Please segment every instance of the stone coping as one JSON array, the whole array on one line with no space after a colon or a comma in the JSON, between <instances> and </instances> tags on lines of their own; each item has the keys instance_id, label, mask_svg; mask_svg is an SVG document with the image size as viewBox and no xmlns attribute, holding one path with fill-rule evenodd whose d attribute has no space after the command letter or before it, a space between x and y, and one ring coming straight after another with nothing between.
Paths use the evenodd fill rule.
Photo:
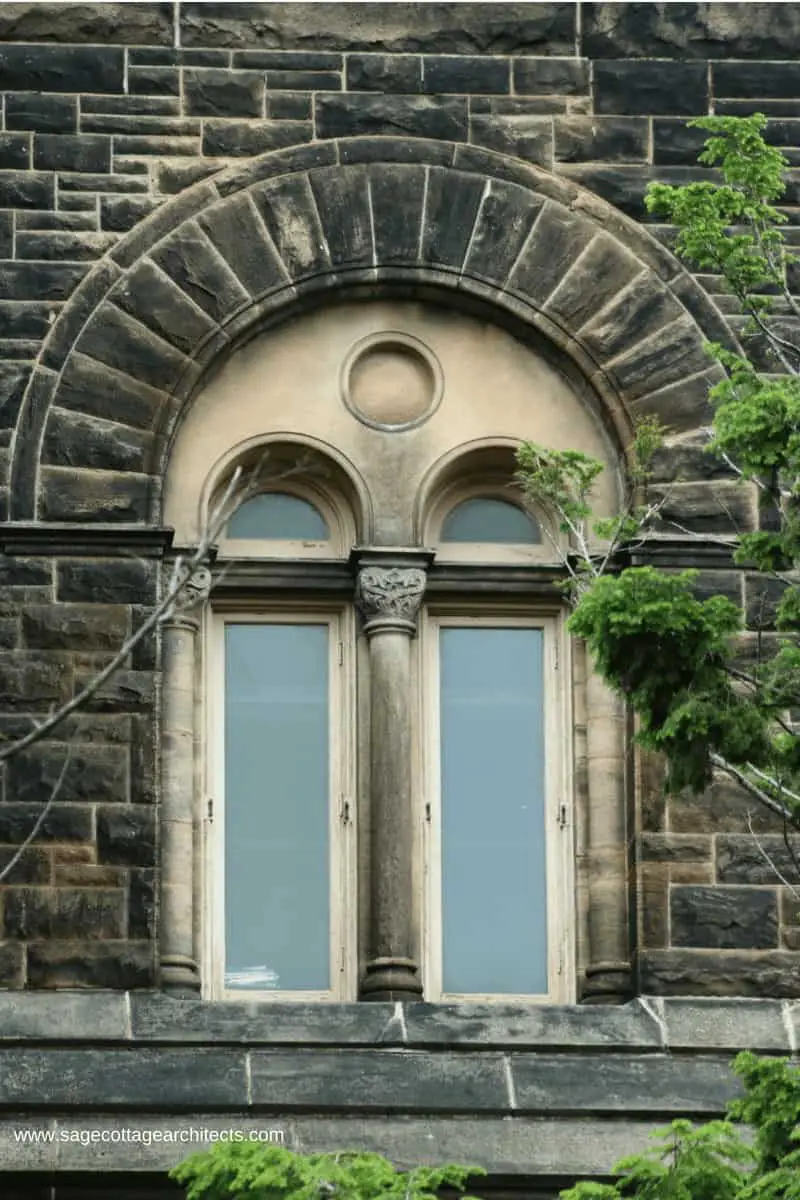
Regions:
<instances>
[{"instance_id":1,"label":"stone coping","mask_svg":"<svg viewBox=\"0 0 800 1200\"><path fill-rule=\"evenodd\" d=\"M55 992L0 992L0 1043L138 1043L272 1045L304 1047L393 1047L477 1050L604 1050L633 1053L735 1051L746 1048L767 1053L794 1053L800 1036L800 1001L744 998L685 998L640 997L623 1006L591 1006L388 1003L312 1004L275 1002L211 1002L176 998L160 993L62 990Z\"/></svg>"}]
</instances>

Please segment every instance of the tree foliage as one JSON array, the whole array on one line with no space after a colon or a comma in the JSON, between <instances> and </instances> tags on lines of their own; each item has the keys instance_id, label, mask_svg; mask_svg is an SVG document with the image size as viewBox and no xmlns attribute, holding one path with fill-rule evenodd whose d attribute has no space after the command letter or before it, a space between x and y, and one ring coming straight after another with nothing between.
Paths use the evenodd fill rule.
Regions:
<instances>
[{"instance_id":1,"label":"tree foliage","mask_svg":"<svg viewBox=\"0 0 800 1200\"><path fill-rule=\"evenodd\" d=\"M603 466L587 455L526 444L519 453L519 480L531 499L555 515L559 533L568 537L569 549L563 552L572 606L570 630L585 640L605 681L628 698L638 717L640 742L665 754L670 789L704 790L716 768L725 771L794 829L800 828L800 741L792 719L800 704L800 575L800 307L792 289L793 256L781 230L786 218L778 206L785 189L786 158L764 140L765 118L758 114L748 117L707 117L689 123L710 132L699 160L711 168L709 179L677 187L656 183L647 190L646 206L678 228L676 251L692 268L716 273L748 319L743 337L746 353L713 342L705 348L725 374L709 393L714 413L705 449L746 487L756 488L763 517L760 531L743 531L731 541L734 562L765 573L775 598L775 639L759 638L752 658L741 661L742 613L726 598L697 596L694 572L669 573L644 566L625 566L624 551L638 548L659 532L688 533L664 514L668 491L650 488L653 460L669 432L652 420L638 426L629 454L629 497L618 517L601 521L592 518L592 492Z\"/></svg>"},{"instance_id":2,"label":"tree foliage","mask_svg":"<svg viewBox=\"0 0 800 1200\"><path fill-rule=\"evenodd\" d=\"M186 1200L437 1200L441 1189L446 1186L462 1197L468 1178L487 1173L481 1168L450 1165L435 1167L416 1167L406 1172L398 1171L386 1158L374 1153L359 1152L325 1153L303 1155L278 1146L249 1142L221 1141L205 1152L192 1156L171 1171L171 1177L186 1187Z\"/></svg>"},{"instance_id":3,"label":"tree foliage","mask_svg":"<svg viewBox=\"0 0 800 1200\"><path fill-rule=\"evenodd\" d=\"M562 1200L800 1200L800 1072L784 1059L759 1058L747 1051L736 1058L733 1068L744 1084L744 1096L728 1104L727 1119L694 1126L689 1120L680 1119L653 1134L653 1146L644 1152L627 1157L616 1164L613 1183L582 1182L561 1193Z\"/></svg>"}]
</instances>

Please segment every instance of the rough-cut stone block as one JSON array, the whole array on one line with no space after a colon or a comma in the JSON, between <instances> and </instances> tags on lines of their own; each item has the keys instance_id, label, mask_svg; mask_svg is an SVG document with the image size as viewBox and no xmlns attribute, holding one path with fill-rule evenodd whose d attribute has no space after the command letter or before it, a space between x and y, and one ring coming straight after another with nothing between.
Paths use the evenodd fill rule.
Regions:
<instances>
[{"instance_id":1,"label":"rough-cut stone block","mask_svg":"<svg viewBox=\"0 0 800 1200\"><path fill-rule=\"evenodd\" d=\"M65 559L57 564L56 597L61 601L95 604L147 604L155 597L156 577L153 564L142 561L119 559L92 559Z\"/></svg>"},{"instance_id":2,"label":"rough-cut stone block","mask_svg":"<svg viewBox=\"0 0 800 1200\"><path fill-rule=\"evenodd\" d=\"M748 573L744 580L745 612L747 627L755 630L774 629L779 605L786 590L786 585L780 580Z\"/></svg>"},{"instance_id":3,"label":"rough-cut stone block","mask_svg":"<svg viewBox=\"0 0 800 1200\"><path fill-rule=\"evenodd\" d=\"M251 1053L252 1098L254 1104L291 1107L313 1105L316 1110L338 1109L367 1111L408 1110L465 1112L470 1111L506 1111L510 1106L502 1056L490 1052L481 1055L479 1071L464 1055L446 1052L431 1054L416 1051L396 1050L389 1054L378 1051L317 1051L293 1052L256 1050Z\"/></svg>"},{"instance_id":4,"label":"rough-cut stone block","mask_svg":"<svg viewBox=\"0 0 800 1200\"><path fill-rule=\"evenodd\" d=\"M516 1097L516 1112L563 1113L587 1110L622 1114L657 1112L708 1117L723 1114L727 1101L741 1091L726 1058L677 1059L660 1055L607 1055L524 1055L515 1053L509 1056Z\"/></svg>"},{"instance_id":5,"label":"rough-cut stone block","mask_svg":"<svg viewBox=\"0 0 800 1200\"><path fill-rule=\"evenodd\" d=\"M11 130L29 130L45 133L78 133L77 96L61 96L23 92L18 94L10 93L5 96L6 127Z\"/></svg>"},{"instance_id":6,"label":"rough-cut stone block","mask_svg":"<svg viewBox=\"0 0 800 1200\"><path fill-rule=\"evenodd\" d=\"M155 860L155 813L151 807L136 805L122 807L113 805L108 807L99 806L97 810L97 829L98 857L101 862L118 865L152 867Z\"/></svg>"},{"instance_id":7,"label":"rough-cut stone block","mask_svg":"<svg viewBox=\"0 0 800 1200\"><path fill-rule=\"evenodd\" d=\"M655 416L676 433L694 430L709 424L712 410L708 397L709 389L720 380L716 368L709 368L704 372L698 373L637 398L631 406L631 411L639 416Z\"/></svg>"},{"instance_id":8,"label":"rough-cut stone block","mask_svg":"<svg viewBox=\"0 0 800 1200\"><path fill-rule=\"evenodd\" d=\"M49 810L37 832L37 842L88 842L94 836L93 816L90 806L55 804ZM41 804L26 805L9 802L0 804L0 843L18 845L27 839L42 812Z\"/></svg>"},{"instance_id":9,"label":"rough-cut stone block","mask_svg":"<svg viewBox=\"0 0 800 1200\"><path fill-rule=\"evenodd\" d=\"M709 135L708 131L691 127L683 120L667 118L655 118L653 122L653 162L657 165L679 165L696 163L698 155L703 148L706 139Z\"/></svg>"},{"instance_id":10,"label":"rough-cut stone block","mask_svg":"<svg viewBox=\"0 0 800 1200\"><path fill-rule=\"evenodd\" d=\"M244 1106L247 1100L244 1051L238 1048L173 1050L162 1047L154 1050L143 1048L135 1050L106 1048L102 1050L10 1048L0 1050L0 1093L3 1103L24 1107L41 1102L43 1096L54 1106L89 1105L106 1109L151 1106L197 1109Z\"/></svg>"},{"instance_id":11,"label":"rough-cut stone block","mask_svg":"<svg viewBox=\"0 0 800 1200\"><path fill-rule=\"evenodd\" d=\"M30 992L23 998L0 994L0 1040L11 1041L42 1040L79 1040L89 1031L93 1039L124 1040L127 1036L126 1000L123 994L86 994L80 995L65 993L58 995Z\"/></svg>"},{"instance_id":12,"label":"rough-cut stone block","mask_svg":"<svg viewBox=\"0 0 800 1200\"><path fill-rule=\"evenodd\" d=\"M800 88L800 65L794 61L772 62L715 62L712 68L713 91L715 98L777 99L782 98L796 99Z\"/></svg>"},{"instance_id":13,"label":"rough-cut stone block","mask_svg":"<svg viewBox=\"0 0 800 1200\"><path fill-rule=\"evenodd\" d=\"M443 266L458 270L462 268L483 192L484 182L478 177L458 172L432 168L429 173L426 193L420 256L422 262L428 265Z\"/></svg>"},{"instance_id":14,"label":"rough-cut stone block","mask_svg":"<svg viewBox=\"0 0 800 1200\"><path fill-rule=\"evenodd\" d=\"M269 94L266 99L265 110L266 117L274 121L302 121L311 122L313 115L313 103L312 96L308 93L278 92Z\"/></svg>"},{"instance_id":15,"label":"rough-cut stone block","mask_svg":"<svg viewBox=\"0 0 800 1200\"><path fill-rule=\"evenodd\" d=\"M245 195L231 197L224 203L214 207L197 219L199 225L252 297L258 297L287 281L286 271L269 240L264 223L259 216L250 197Z\"/></svg>"},{"instance_id":16,"label":"rough-cut stone block","mask_svg":"<svg viewBox=\"0 0 800 1200\"><path fill-rule=\"evenodd\" d=\"M550 167L553 155L552 123L547 117L524 115L493 115L489 117L474 116L470 123L470 140L472 144L482 146L522 160Z\"/></svg>"},{"instance_id":17,"label":"rough-cut stone block","mask_svg":"<svg viewBox=\"0 0 800 1200\"><path fill-rule=\"evenodd\" d=\"M151 671L119 670L98 689L86 703L86 711L94 713L118 712L142 709L151 711L154 701L155 689L153 675ZM90 673L85 673L78 671L76 675L76 687L85 687L94 676Z\"/></svg>"},{"instance_id":18,"label":"rough-cut stone block","mask_svg":"<svg viewBox=\"0 0 800 1200\"><path fill-rule=\"evenodd\" d=\"M27 848L19 855L19 848L11 847L0 847L0 869L3 873L3 883L7 885L30 884L48 885L52 880L52 863L49 851L39 848ZM14 865L10 866L12 858L16 859Z\"/></svg>"},{"instance_id":19,"label":"rough-cut stone block","mask_svg":"<svg viewBox=\"0 0 800 1200\"><path fill-rule=\"evenodd\" d=\"M112 254L113 260L123 268L130 267L153 246L168 234L178 229L180 225L218 199L218 193L211 184L199 184L168 206L163 206L138 228L121 241Z\"/></svg>"},{"instance_id":20,"label":"rough-cut stone block","mask_svg":"<svg viewBox=\"0 0 800 1200\"><path fill-rule=\"evenodd\" d=\"M258 117L263 115L265 86L263 73L216 69L186 68L183 73L183 82L185 111L191 115L202 116L231 116Z\"/></svg>"},{"instance_id":21,"label":"rough-cut stone block","mask_svg":"<svg viewBox=\"0 0 800 1200\"><path fill-rule=\"evenodd\" d=\"M758 842L749 832L745 834L720 834L716 841L716 856L717 878L721 883L732 884L775 885L780 882L778 872L791 886L800 883L800 872L795 864L796 854L792 854L786 844L782 834L776 833L759 835ZM767 861L766 854L771 862Z\"/></svg>"},{"instance_id":22,"label":"rough-cut stone block","mask_svg":"<svg viewBox=\"0 0 800 1200\"><path fill-rule=\"evenodd\" d=\"M424 201L425 172L421 167L392 164L372 167L369 172L376 257L378 264L388 265L394 262L417 262Z\"/></svg>"},{"instance_id":23,"label":"rough-cut stone block","mask_svg":"<svg viewBox=\"0 0 800 1200\"><path fill-rule=\"evenodd\" d=\"M46 466L41 469L39 504L39 515L42 520L74 522L99 521L137 523L146 519L150 511L150 493L152 482L150 477L130 472L117 472Z\"/></svg>"},{"instance_id":24,"label":"rough-cut stone block","mask_svg":"<svg viewBox=\"0 0 800 1200\"><path fill-rule=\"evenodd\" d=\"M0 78L3 82L3 87L11 91L52 92L64 93L87 92L111 93L123 91L123 51L120 47L100 46L54 46L48 45L0 44Z\"/></svg>"},{"instance_id":25,"label":"rough-cut stone block","mask_svg":"<svg viewBox=\"0 0 800 1200\"><path fill-rule=\"evenodd\" d=\"M310 173L309 179L332 264L340 265L372 264L374 252L371 215L366 168L358 166L343 168L326 168Z\"/></svg>"},{"instance_id":26,"label":"rough-cut stone block","mask_svg":"<svg viewBox=\"0 0 800 1200\"><path fill-rule=\"evenodd\" d=\"M76 345L78 351L153 387L168 387L176 383L187 363L184 355L150 332L147 328L114 305L106 301L96 311ZM216 296L206 300L207 305L216 304ZM165 268L169 272L169 255Z\"/></svg>"},{"instance_id":27,"label":"rough-cut stone block","mask_svg":"<svg viewBox=\"0 0 800 1200\"><path fill-rule=\"evenodd\" d=\"M777 896L773 889L749 889L713 886L672 886L670 893L670 923L672 944L676 946L727 950L738 949L772 949L777 947Z\"/></svg>"},{"instance_id":28,"label":"rough-cut stone block","mask_svg":"<svg viewBox=\"0 0 800 1200\"><path fill-rule=\"evenodd\" d=\"M20 300L52 300L57 302L67 299L89 269L88 264L64 263L2 262L0 266L0 292L7 296L12 296Z\"/></svg>"},{"instance_id":29,"label":"rough-cut stone block","mask_svg":"<svg viewBox=\"0 0 800 1200\"><path fill-rule=\"evenodd\" d=\"M15 428L17 418L24 393L30 374L30 365L21 363L0 362L0 428L6 430Z\"/></svg>"},{"instance_id":30,"label":"rough-cut stone block","mask_svg":"<svg viewBox=\"0 0 800 1200\"><path fill-rule=\"evenodd\" d=\"M100 224L102 229L112 231L116 233L126 232L131 229L152 212L160 202L150 196L136 196L103 196L100 200Z\"/></svg>"},{"instance_id":31,"label":"rough-cut stone block","mask_svg":"<svg viewBox=\"0 0 800 1200\"><path fill-rule=\"evenodd\" d=\"M218 170L218 164L213 160L185 160L166 160L153 164L154 190L159 194L172 196Z\"/></svg>"},{"instance_id":32,"label":"rough-cut stone block","mask_svg":"<svg viewBox=\"0 0 800 1200\"><path fill-rule=\"evenodd\" d=\"M111 369L89 357L76 353L70 357L54 399L59 406L80 411L128 425L147 430L155 424L157 416L166 398L163 392L152 389L139 381Z\"/></svg>"},{"instance_id":33,"label":"rough-cut stone block","mask_svg":"<svg viewBox=\"0 0 800 1200\"><path fill-rule=\"evenodd\" d=\"M422 60L419 56L371 54L348 54L346 61L346 91L371 91L385 93L404 93L413 94L422 92Z\"/></svg>"},{"instance_id":34,"label":"rough-cut stone block","mask_svg":"<svg viewBox=\"0 0 800 1200\"><path fill-rule=\"evenodd\" d=\"M492 181L482 200L464 267L464 272L502 283L505 282L530 232L543 203L541 198L520 188L498 181Z\"/></svg>"},{"instance_id":35,"label":"rough-cut stone block","mask_svg":"<svg viewBox=\"0 0 800 1200\"><path fill-rule=\"evenodd\" d=\"M399 3L380 11L362 7L355 26L351 12L338 6L303 3L263 5L190 2L182 5L180 21L181 45L246 48L256 45L264 49L295 51L310 41L314 51L341 51L343 44L354 51L420 52L450 54L514 53L568 55L574 53L575 9L571 3L509 4L454 9L453 4L433 3L420 10L415 4Z\"/></svg>"},{"instance_id":36,"label":"rough-cut stone block","mask_svg":"<svg viewBox=\"0 0 800 1200\"><path fill-rule=\"evenodd\" d=\"M615 162L647 162L649 150L649 123L646 117L595 117L579 115L555 117L554 124L554 156L557 161L570 162L610 161Z\"/></svg>"},{"instance_id":37,"label":"rough-cut stone block","mask_svg":"<svg viewBox=\"0 0 800 1200\"><path fill-rule=\"evenodd\" d=\"M124 941L95 942L73 940L31 943L28 947L28 980L31 988L88 989L100 988L119 990L153 987L155 982L154 947L149 943Z\"/></svg>"},{"instance_id":38,"label":"rough-cut stone block","mask_svg":"<svg viewBox=\"0 0 800 1200\"><path fill-rule=\"evenodd\" d=\"M151 868L131 868L126 872L128 876L128 913L127 922L128 936L133 939L156 939L157 933L158 891L156 870ZM105 868L109 870L122 868Z\"/></svg>"},{"instance_id":39,"label":"rough-cut stone block","mask_svg":"<svg viewBox=\"0 0 800 1200\"><path fill-rule=\"evenodd\" d=\"M48 333L53 309L51 305L32 303L22 306L10 300L10 302L0 302L0 338L41 340ZM0 233L0 246L2 246L2 237ZM0 225L2 225L2 217L0 217Z\"/></svg>"},{"instance_id":40,"label":"rough-cut stone block","mask_svg":"<svg viewBox=\"0 0 800 1200\"><path fill-rule=\"evenodd\" d=\"M319 1005L298 1003L212 1003L190 1000L179 1000L158 995L141 995L131 999L131 1017L133 1036L144 1041L191 1042L261 1043L311 1045L392 1045L403 1041L402 1024L398 1018L396 1006L388 1003Z\"/></svg>"},{"instance_id":41,"label":"rough-cut stone block","mask_svg":"<svg viewBox=\"0 0 800 1200\"><path fill-rule=\"evenodd\" d=\"M317 137L332 138L362 135L396 135L400 133L414 136L459 141L467 140L467 99L454 97L394 96L348 93L344 94L320 94L315 97L315 112Z\"/></svg>"},{"instance_id":42,"label":"rough-cut stone block","mask_svg":"<svg viewBox=\"0 0 800 1200\"><path fill-rule=\"evenodd\" d=\"M203 310L190 300L186 293L165 273L148 260L143 260L130 272L113 291L114 303L184 353L191 354L194 348L216 330L216 324ZM105 465L113 469L120 464L110 462L93 464L79 463L75 465ZM141 459L139 465L123 464L131 469L142 469Z\"/></svg>"},{"instance_id":43,"label":"rough-cut stone block","mask_svg":"<svg viewBox=\"0 0 800 1200\"><path fill-rule=\"evenodd\" d=\"M583 326L597 311L608 303L640 273L641 267L639 260L624 252L616 240L599 233L570 268L564 278L547 300L544 308L548 315L552 315L569 330Z\"/></svg>"},{"instance_id":44,"label":"rough-cut stone block","mask_svg":"<svg viewBox=\"0 0 800 1200\"><path fill-rule=\"evenodd\" d=\"M729 534L738 533L755 527L754 499L750 492L737 483L730 483L724 480L710 483L677 483L669 486L668 497L660 511L659 524L663 530L674 533L678 525L678 532ZM664 493L661 485L653 486L654 497Z\"/></svg>"},{"instance_id":45,"label":"rough-cut stone block","mask_svg":"<svg viewBox=\"0 0 800 1200\"><path fill-rule=\"evenodd\" d=\"M203 156L231 157L235 156L250 157L312 140L313 128L310 121L293 121L264 120L256 121L208 120L204 122L202 149Z\"/></svg>"},{"instance_id":46,"label":"rough-cut stone block","mask_svg":"<svg viewBox=\"0 0 800 1200\"><path fill-rule=\"evenodd\" d=\"M646 951L639 956L641 987L647 993L674 996L703 996L800 998L800 976L797 969L797 954L786 951L728 951L683 949L662 951Z\"/></svg>"},{"instance_id":47,"label":"rough-cut stone block","mask_svg":"<svg viewBox=\"0 0 800 1200\"><path fill-rule=\"evenodd\" d=\"M656 453L652 461L652 477L655 482L667 482L683 480L709 480L721 478L731 478L733 472L718 453L711 450L708 435L704 433L677 438L671 436Z\"/></svg>"},{"instance_id":48,"label":"rough-cut stone block","mask_svg":"<svg viewBox=\"0 0 800 1200\"><path fill-rule=\"evenodd\" d=\"M4 989L21 989L24 985L25 977L26 947L18 942L0 942L0 986Z\"/></svg>"},{"instance_id":49,"label":"rough-cut stone block","mask_svg":"<svg viewBox=\"0 0 800 1200\"><path fill-rule=\"evenodd\" d=\"M341 71L343 67L343 57L342 53L321 52L310 49L292 51L278 50L251 49L240 51L234 51L232 55L232 66L236 69L324 72ZM184 55L193 51L182 51ZM197 54L210 52L196 51ZM225 51L217 51L219 55Z\"/></svg>"},{"instance_id":50,"label":"rough-cut stone block","mask_svg":"<svg viewBox=\"0 0 800 1200\"><path fill-rule=\"evenodd\" d=\"M509 289L531 300L537 307L543 304L562 280L583 249L587 246L595 230L586 220L548 201L537 220L532 234L509 281Z\"/></svg>"},{"instance_id":51,"label":"rough-cut stone block","mask_svg":"<svg viewBox=\"0 0 800 1200\"><path fill-rule=\"evenodd\" d=\"M7 765L6 794L9 800L16 803L45 803L55 794L57 803L95 803L99 801L126 803L129 797L128 770L128 755L125 746L96 746L57 744L42 741L11 760Z\"/></svg>"},{"instance_id":52,"label":"rough-cut stone block","mask_svg":"<svg viewBox=\"0 0 800 1200\"><path fill-rule=\"evenodd\" d=\"M35 209L54 208L54 176L48 173L27 171L3 170L0 174L0 205L4 208Z\"/></svg>"},{"instance_id":53,"label":"rough-cut stone block","mask_svg":"<svg viewBox=\"0 0 800 1200\"><path fill-rule=\"evenodd\" d=\"M303 176L287 176L270 182L253 191L253 197L277 251L284 263L289 276L294 279L328 270L330 266L325 244L308 178Z\"/></svg>"},{"instance_id":54,"label":"rough-cut stone block","mask_svg":"<svg viewBox=\"0 0 800 1200\"><path fill-rule=\"evenodd\" d=\"M80 890L74 888L10 887L4 896L3 925L6 936L26 940L70 938L114 939L122 937L125 929L125 895L122 889L93 888Z\"/></svg>"},{"instance_id":55,"label":"rough-cut stone block","mask_svg":"<svg viewBox=\"0 0 800 1200\"><path fill-rule=\"evenodd\" d=\"M317 92L342 91L342 77L341 72L285 70L268 70L266 76L267 92L283 90Z\"/></svg>"},{"instance_id":56,"label":"rough-cut stone block","mask_svg":"<svg viewBox=\"0 0 800 1200\"><path fill-rule=\"evenodd\" d=\"M25 170L31 166L31 148L29 135L21 133L0 134L0 170L15 170L20 169Z\"/></svg>"},{"instance_id":57,"label":"rough-cut stone block","mask_svg":"<svg viewBox=\"0 0 800 1200\"><path fill-rule=\"evenodd\" d=\"M48 232L19 232L16 240L17 258L22 259L32 259L40 261L54 260L59 262L68 261L79 262L96 260L104 255L116 242L116 235L92 231L84 232L46 231Z\"/></svg>"},{"instance_id":58,"label":"rough-cut stone block","mask_svg":"<svg viewBox=\"0 0 800 1200\"><path fill-rule=\"evenodd\" d=\"M641 861L682 862L691 862L704 861L711 858L712 846L710 837L701 834L643 833L639 840Z\"/></svg>"},{"instance_id":59,"label":"rough-cut stone block","mask_svg":"<svg viewBox=\"0 0 800 1200\"><path fill-rule=\"evenodd\" d=\"M687 1000L669 998L660 1001L660 1009L666 1024L668 1045L672 1048L685 1048L691 1050L726 1050L733 1052L745 1047L757 1052L788 1052L789 1046L782 1003L770 999L756 1000L693 999Z\"/></svg>"},{"instance_id":60,"label":"rough-cut stone block","mask_svg":"<svg viewBox=\"0 0 800 1200\"><path fill-rule=\"evenodd\" d=\"M414 1046L492 1047L506 1049L572 1047L579 1049L587 1047L656 1049L663 1045L657 1021L636 1001L620 1007L598 1007L458 1004L460 1005L410 1003L404 1010L408 1044Z\"/></svg>"},{"instance_id":61,"label":"rough-cut stone block","mask_svg":"<svg viewBox=\"0 0 800 1200\"><path fill-rule=\"evenodd\" d=\"M565 58L523 58L514 60L513 67L514 94L542 96L551 94L562 95L587 95L589 88L589 63L587 59Z\"/></svg>"},{"instance_id":62,"label":"rough-cut stone block","mask_svg":"<svg viewBox=\"0 0 800 1200\"><path fill-rule=\"evenodd\" d=\"M673 58L703 59L712 58L784 58L787 45L794 43L800 34L800 25L796 11L790 6L750 1L747 5L715 2L693 5L688 9L669 3L634 4L614 2L588 2L581 7L584 51L594 57Z\"/></svg>"},{"instance_id":63,"label":"rough-cut stone block","mask_svg":"<svg viewBox=\"0 0 800 1200\"><path fill-rule=\"evenodd\" d=\"M427 56L423 58L422 91L431 94L467 94L472 93L507 94L510 90L510 62L505 58L448 56L441 57Z\"/></svg>"},{"instance_id":64,"label":"rough-cut stone block","mask_svg":"<svg viewBox=\"0 0 800 1200\"><path fill-rule=\"evenodd\" d=\"M700 373L707 369L708 361L696 325L687 318L681 318L659 328L657 333L623 350L620 356L613 359L613 365L605 367L614 377L629 400L654 392L695 373Z\"/></svg>"},{"instance_id":65,"label":"rough-cut stone block","mask_svg":"<svg viewBox=\"0 0 800 1200\"><path fill-rule=\"evenodd\" d=\"M146 66L130 66L128 74L129 92L134 95L139 94L154 96L180 96L180 71L174 67Z\"/></svg>"},{"instance_id":66,"label":"rough-cut stone block","mask_svg":"<svg viewBox=\"0 0 800 1200\"><path fill-rule=\"evenodd\" d=\"M69 681L64 674L64 662L58 656L41 652L18 653L2 651L0 655L0 691L6 708L18 710L28 707L38 708L65 700L65 689Z\"/></svg>"},{"instance_id":67,"label":"rough-cut stone block","mask_svg":"<svg viewBox=\"0 0 800 1200\"><path fill-rule=\"evenodd\" d=\"M651 114L681 116L691 116L707 113L709 104L707 69L704 63L657 61L606 60L594 63L593 92L596 112L601 115L608 114L632 115Z\"/></svg>"},{"instance_id":68,"label":"rough-cut stone block","mask_svg":"<svg viewBox=\"0 0 800 1200\"><path fill-rule=\"evenodd\" d=\"M105 136L93 135L88 133L72 136L62 134L36 133L33 140L33 165L35 169L47 171L72 171L96 173L111 170L111 139Z\"/></svg>"},{"instance_id":69,"label":"rough-cut stone block","mask_svg":"<svg viewBox=\"0 0 800 1200\"><path fill-rule=\"evenodd\" d=\"M639 933L638 948L659 949L668 946L668 900L670 875L668 866L658 862L642 862L637 870Z\"/></svg>"},{"instance_id":70,"label":"rough-cut stone block","mask_svg":"<svg viewBox=\"0 0 800 1200\"><path fill-rule=\"evenodd\" d=\"M194 222L185 224L155 251L153 258L162 271L216 322L222 322L250 300L248 294L221 256Z\"/></svg>"},{"instance_id":71,"label":"rough-cut stone block","mask_svg":"<svg viewBox=\"0 0 800 1200\"><path fill-rule=\"evenodd\" d=\"M51 42L104 44L111 43L171 45L173 37L172 28L173 7L167 2L149 3L127 2L124 11L124 20L120 20L120 10L109 4L89 4L71 6L34 0L34 2L18 3L0 14L0 40L10 42Z\"/></svg>"}]
</instances>

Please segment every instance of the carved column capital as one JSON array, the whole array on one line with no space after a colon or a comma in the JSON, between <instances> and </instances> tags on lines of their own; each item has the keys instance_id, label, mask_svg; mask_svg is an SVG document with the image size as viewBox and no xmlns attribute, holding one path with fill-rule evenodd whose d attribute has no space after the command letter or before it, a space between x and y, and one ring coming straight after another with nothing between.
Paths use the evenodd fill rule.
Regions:
<instances>
[{"instance_id":1,"label":"carved column capital","mask_svg":"<svg viewBox=\"0 0 800 1200\"><path fill-rule=\"evenodd\" d=\"M212 584L212 572L207 566L197 566L189 575L176 599L164 615L161 624L165 629L184 628L195 633L199 627L201 607L209 596ZM172 571L166 582L166 588L172 588L175 583Z\"/></svg>"},{"instance_id":2,"label":"carved column capital","mask_svg":"<svg viewBox=\"0 0 800 1200\"><path fill-rule=\"evenodd\" d=\"M414 635L418 615L425 591L427 570L433 555L417 550L365 550L354 551L353 558L357 571L355 600L364 622L365 633L369 636L380 631L396 631Z\"/></svg>"}]
</instances>

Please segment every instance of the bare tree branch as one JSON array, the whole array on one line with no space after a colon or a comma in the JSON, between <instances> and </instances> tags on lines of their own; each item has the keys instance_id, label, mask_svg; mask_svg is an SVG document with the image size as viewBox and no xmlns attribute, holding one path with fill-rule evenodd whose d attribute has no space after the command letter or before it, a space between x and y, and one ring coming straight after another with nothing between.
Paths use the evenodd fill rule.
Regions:
<instances>
[{"instance_id":1,"label":"bare tree branch","mask_svg":"<svg viewBox=\"0 0 800 1200\"><path fill-rule=\"evenodd\" d=\"M772 857L770 856L753 827L750 813L747 813L747 819L748 829L760 853L770 868L774 873L778 879L790 892L795 899L800 899L800 891L792 884L788 881L777 865Z\"/></svg>"}]
</instances>

